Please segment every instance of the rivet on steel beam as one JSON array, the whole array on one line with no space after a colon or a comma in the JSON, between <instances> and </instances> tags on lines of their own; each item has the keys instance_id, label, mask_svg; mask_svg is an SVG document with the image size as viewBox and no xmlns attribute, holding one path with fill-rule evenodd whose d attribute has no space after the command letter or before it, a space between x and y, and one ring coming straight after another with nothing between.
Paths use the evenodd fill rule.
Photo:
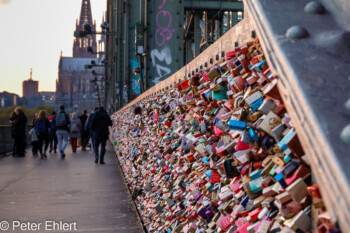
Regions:
<instances>
[{"instance_id":1,"label":"rivet on steel beam","mask_svg":"<svg viewBox=\"0 0 350 233\"><path fill-rule=\"evenodd\" d=\"M346 126L342 131L340 135L340 137L344 142L349 144L350 142L350 124Z\"/></svg>"},{"instance_id":2,"label":"rivet on steel beam","mask_svg":"<svg viewBox=\"0 0 350 233\"><path fill-rule=\"evenodd\" d=\"M309 35L308 31L304 28L300 26L293 26L289 28L286 33L286 36L291 39L300 39L308 37Z\"/></svg>"},{"instance_id":3,"label":"rivet on steel beam","mask_svg":"<svg viewBox=\"0 0 350 233\"><path fill-rule=\"evenodd\" d=\"M309 2L304 8L304 10L306 13L315 14L322 14L326 13L326 11L324 7L321 3L314 1Z\"/></svg>"},{"instance_id":4,"label":"rivet on steel beam","mask_svg":"<svg viewBox=\"0 0 350 233\"><path fill-rule=\"evenodd\" d=\"M254 29L252 32L251 30L251 36L252 38L256 38L256 33Z\"/></svg>"}]
</instances>

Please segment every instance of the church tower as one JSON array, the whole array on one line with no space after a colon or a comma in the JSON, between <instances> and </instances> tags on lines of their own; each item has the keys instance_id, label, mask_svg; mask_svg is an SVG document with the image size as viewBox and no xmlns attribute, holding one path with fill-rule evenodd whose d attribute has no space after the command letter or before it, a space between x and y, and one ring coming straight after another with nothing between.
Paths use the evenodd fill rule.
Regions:
<instances>
[{"instance_id":1,"label":"church tower","mask_svg":"<svg viewBox=\"0 0 350 233\"><path fill-rule=\"evenodd\" d=\"M86 48L89 47L89 46L93 48L93 52L97 52L97 44L96 35L88 35L87 37L83 38L75 38L73 45L73 57L90 58L97 58L96 54L89 53ZM76 26L76 31L83 31L84 29L84 25L89 23L90 27L91 25L92 31L96 31L96 22L93 22L91 8L90 0L82 0L82 3L80 17L79 22L77 19Z\"/></svg>"}]
</instances>

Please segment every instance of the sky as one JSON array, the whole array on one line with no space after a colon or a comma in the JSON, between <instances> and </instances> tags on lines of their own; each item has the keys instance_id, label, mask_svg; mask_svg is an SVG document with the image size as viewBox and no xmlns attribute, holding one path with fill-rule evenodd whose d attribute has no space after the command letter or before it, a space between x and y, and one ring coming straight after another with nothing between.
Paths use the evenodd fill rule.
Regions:
<instances>
[{"instance_id":1,"label":"sky","mask_svg":"<svg viewBox=\"0 0 350 233\"><path fill-rule=\"evenodd\" d=\"M63 52L63 56L72 56L73 37L76 21L79 18L82 0L0 0L0 92L4 91L13 92L22 96L22 81L28 79L30 74L30 69L33 68L33 79L39 81L39 91L55 91L55 81L58 76L58 63L61 51ZM103 12L106 10L106 0L91 0L92 14L97 23L97 31L102 21Z\"/></svg>"}]
</instances>

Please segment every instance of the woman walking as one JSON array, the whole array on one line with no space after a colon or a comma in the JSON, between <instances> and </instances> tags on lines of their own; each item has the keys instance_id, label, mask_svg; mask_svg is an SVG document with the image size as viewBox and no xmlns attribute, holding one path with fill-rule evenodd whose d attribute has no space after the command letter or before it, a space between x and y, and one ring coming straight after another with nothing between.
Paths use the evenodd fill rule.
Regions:
<instances>
[{"instance_id":1,"label":"woman walking","mask_svg":"<svg viewBox=\"0 0 350 233\"><path fill-rule=\"evenodd\" d=\"M41 158L42 159L46 159L47 157L46 153L49 145L49 133L50 123L48 119L47 120L45 111L41 110L39 113L37 118L35 122L35 130L38 138L39 144L39 151ZM45 146L43 151L43 146L45 142Z\"/></svg>"},{"instance_id":2,"label":"woman walking","mask_svg":"<svg viewBox=\"0 0 350 233\"><path fill-rule=\"evenodd\" d=\"M82 125L80 120L77 116L77 113L74 112L70 120L70 134L72 150L75 154L76 153L77 145L78 138L80 138L81 134Z\"/></svg>"}]
</instances>

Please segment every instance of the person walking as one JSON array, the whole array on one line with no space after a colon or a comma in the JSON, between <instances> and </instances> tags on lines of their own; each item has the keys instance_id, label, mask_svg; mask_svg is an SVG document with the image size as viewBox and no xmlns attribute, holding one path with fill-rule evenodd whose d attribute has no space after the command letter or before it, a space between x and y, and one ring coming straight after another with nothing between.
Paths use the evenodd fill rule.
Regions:
<instances>
[{"instance_id":1,"label":"person walking","mask_svg":"<svg viewBox=\"0 0 350 233\"><path fill-rule=\"evenodd\" d=\"M70 120L70 136L72 149L73 153L76 153L78 138L80 138L81 134L82 125L80 120L77 116L77 113L74 112Z\"/></svg>"},{"instance_id":2,"label":"person walking","mask_svg":"<svg viewBox=\"0 0 350 233\"><path fill-rule=\"evenodd\" d=\"M34 128L35 123L39 113L38 111L36 114L35 112L35 115L33 119L32 120L32 128Z\"/></svg>"},{"instance_id":3,"label":"person walking","mask_svg":"<svg viewBox=\"0 0 350 233\"><path fill-rule=\"evenodd\" d=\"M22 109L19 107L17 107L10 117L11 129L11 137L12 137L14 141L13 148L13 156L16 157L23 157L25 156L26 142L26 130L27 118L24 113Z\"/></svg>"},{"instance_id":4,"label":"person walking","mask_svg":"<svg viewBox=\"0 0 350 233\"><path fill-rule=\"evenodd\" d=\"M50 125L49 134L49 141L50 149L49 151L51 154L53 150L55 154L56 152L57 154L57 136L56 131L57 133L56 118L56 113L54 110L51 114L51 116L49 118Z\"/></svg>"},{"instance_id":5,"label":"person walking","mask_svg":"<svg viewBox=\"0 0 350 233\"><path fill-rule=\"evenodd\" d=\"M68 143L68 135L70 123L70 120L68 116L65 111L65 108L62 104L59 108L60 111L59 112L56 116L56 125L57 129L56 133L58 142L58 146L61 158L62 159L66 158L65 157L65 153L64 152L66 147Z\"/></svg>"},{"instance_id":6,"label":"person walking","mask_svg":"<svg viewBox=\"0 0 350 233\"><path fill-rule=\"evenodd\" d=\"M95 163L99 163L97 162L100 161L100 164L105 164L104 159L106 143L107 139L108 141L109 131L109 126L112 126L112 122L110 117L103 107L100 107L98 112L96 112L92 120L91 127L95 134L95 146L94 150L95 154ZM99 146L101 143L101 150L99 154Z\"/></svg>"},{"instance_id":7,"label":"person walking","mask_svg":"<svg viewBox=\"0 0 350 233\"><path fill-rule=\"evenodd\" d=\"M39 142L34 126L33 126L28 133L31 137L32 152L33 156L37 156L38 154L39 146Z\"/></svg>"},{"instance_id":8,"label":"person walking","mask_svg":"<svg viewBox=\"0 0 350 233\"><path fill-rule=\"evenodd\" d=\"M49 133L50 123L48 119L47 120L45 111L41 110L38 115L37 119L35 123L35 131L37 135L39 143L38 148L39 146L39 153L41 157L39 158L43 159L46 159L47 157L46 153L49 145ZM44 149L43 148L44 145Z\"/></svg>"},{"instance_id":9,"label":"person walking","mask_svg":"<svg viewBox=\"0 0 350 233\"><path fill-rule=\"evenodd\" d=\"M82 114L79 118L81 122L81 124L83 127L81 129L81 140L82 150L85 151L86 151L86 147L88 143L89 139L89 134L88 130L85 130L85 127L84 127L87 121L88 116L87 114L87 110L83 110Z\"/></svg>"},{"instance_id":10,"label":"person walking","mask_svg":"<svg viewBox=\"0 0 350 233\"><path fill-rule=\"evenodd\" d=\"M92 110L92 111L88 117L87 121L84 127L85 131L88 131L90 135L91 141L92 146L91 144L91 146L93 149L94 151L95 147L95 133L93 129L91 128L93 117L94 119L95 114L98 110L100 108L96 107Z\"/></svg>"}]
</instances>

